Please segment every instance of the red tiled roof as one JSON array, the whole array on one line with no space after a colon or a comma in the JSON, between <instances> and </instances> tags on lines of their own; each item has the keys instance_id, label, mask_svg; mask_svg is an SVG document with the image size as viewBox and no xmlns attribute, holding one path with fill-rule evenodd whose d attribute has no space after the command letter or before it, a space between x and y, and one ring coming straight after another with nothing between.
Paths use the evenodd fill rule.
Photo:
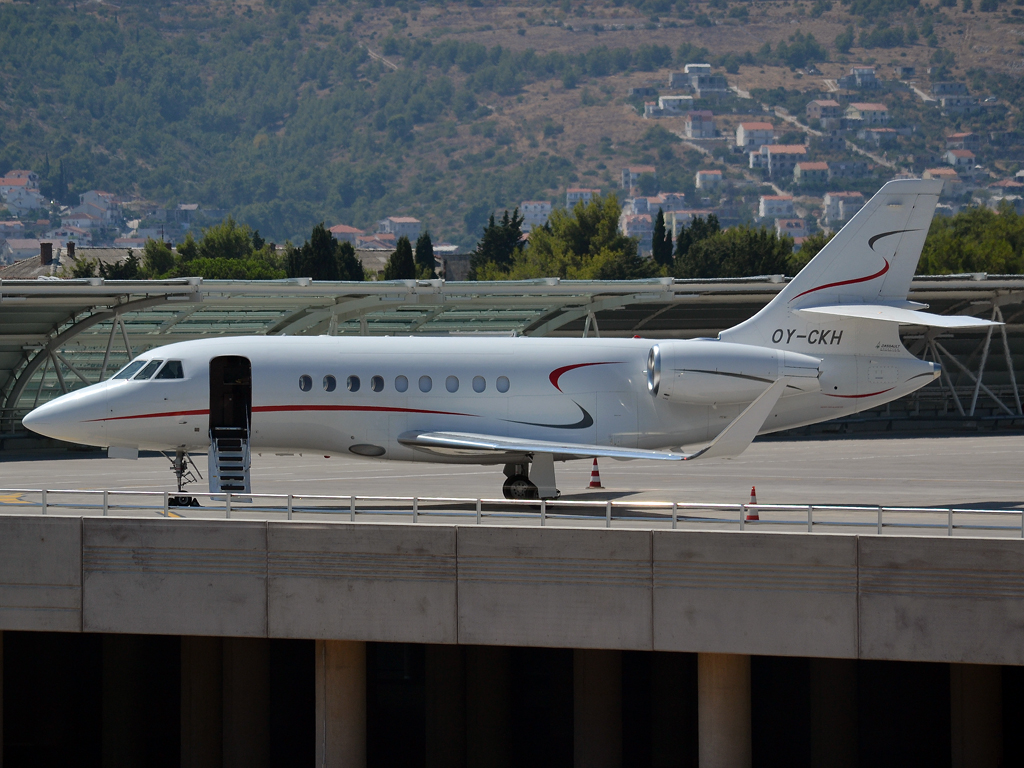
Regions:
<instances>
[{"instance_id":1,"label":"red tiled roof","mask_svg":"<svg viewBox=\"0 0 1024 768\"><path fill-rule=\"evenodd\" d=\"M343 224L338 224L331 227L329 231L335 234L352 234L361 235L365 233L362 230Z\"/></svg>"},{"instance_id":2,"label":"red tiled roof","mask_svg":"<svg viewBox=\"0 0 1024 768\"><path fill-rule=\"evenodd\" d=\"M887 111L887 107L885 104L877 103L851 103L849 106L859 111Z\"/></svg>"},{"instance_id":3,"label":"red tiled roof","mask_svg":"<svg viewBox=\"0 0 1024 768\"><path fill-rule=\"evenodd\" d=\"M806 146L802 145L767 145L767 152L774 154L806 154L807 150Z\"/></svg>"},{"instance_id":4,"label":"red tiled roof","mask_svg":"<svg viewBox=\"0 0 1024 768\"><path fill-rule=\"evenodd\" d=\"M774 130L773 124L768 122L744 122L739 125L746 130Z\"/></svg>"},{"instance_id":5,"label":"red tiled roof","mask_svg":"<svg viewBox=\"0 0 1024 768\"><path fill-rule=\"evenodd\" d=\"M828 164L825 162L802 162L797 165L802 171L815 170L828 171Z\"/></svg>"},{"instance_id":6,"label":"red tiled roof","mask_svg":"<svg viewBox=\"0 0 1024 768\"><path fill-rule=\"evenodd\" d=\"M969 159L973 159L975 156L973 152L969 150L964 150L955 149L948 151L955 157Z\"/></svg>"}]
</instances>

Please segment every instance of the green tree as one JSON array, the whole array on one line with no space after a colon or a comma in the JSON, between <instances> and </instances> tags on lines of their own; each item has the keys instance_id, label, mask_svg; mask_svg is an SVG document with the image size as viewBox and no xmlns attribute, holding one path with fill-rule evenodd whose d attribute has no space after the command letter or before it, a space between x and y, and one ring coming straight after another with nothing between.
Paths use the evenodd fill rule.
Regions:
<instances>
[{"instance_id":1,"label":"green tree","mask_svg":"<svg viewBox=\"0 0 1024 768\"><path fill-rule=\"evenodd\" d=\"M288 277L309 277L316 280L335 281L340 279L339 261L337 257L338 243L321 221L313 229L309 240L305 241L303 245L297 248L289 245L286 249L285 261Z\"/></svg>"},{"instance_id":2,"label":"green tree","mask_svg":"<svg viewBox=\"0 0 1024 768\"><path fill-rule=\"evenodd\" d=\"M692 245L720 232L720 224L716 214L711 214L707 217L697 217L692 220L689 226L683 226L677 236L674 257L676 262L685 257Z\"/></svg>"},{"instance_id":3,"label":"green tree","mask_svg":"<svg viewBox=\"0 0 1024 768\"><path fill-rule=\"evenodd\" d=\"M675 263L675 276L686 279L754 276L786 273L788 259L792 252L793 242L789 236L778 237L775 232L766 229L741 226L711 235L691 245L685 254Z\"/></svg>"},{"instance_id":4,"label":"green tree","mask_svg":"<svg viewBox=\"0 0 1024 768\"><path fill-rule=\"evenodd\" d=\"M246 225L238 225L233 217L229 216L218 224L202 230L203 235L198 246L198 257L203 258L227 258L231 259L244 258L250 255L253 250L251 229Z\"/></svg>"},{"instance_id":5,"label":"green tree","mask_svg":"<svg viewBox=\"0 0 1024 768\"><path fill-rule=\"evenodd\" d=\"M126 258L117 262L110 264L98 263L99 276L111 280L133 280L141 277L140 261L130 248Z\"/></svg>"},{"instance_id":6,"label":"green tree","mask_svg":"<svg viewBox=\"0 0 1024 768\"><path fill-rule=\"evenodd\" d=\"M435 269L435 258L432 241L429 231L425 231L419 235L416 242L414 258L416 264L418 275L420 279L433 279L437 277Z\"/></svg>"},{"instance_id":7,"label":"green tree","mask_svg":"<svg viewBox=\"0 0 1024 768\"><path fill-rule=\"evenodd\" d=\"M339 280L355 282L361 282L365 281L365 273L362 263L358 260L354 246L349 241L343 241L338 244L336 251L336 256L338 263L338 268Z\"/></svg>"},{"instance_id":8,"label":"green tree","mask_svg":"<svg viewBox=\"0 0 1024 768\"><path fill-rule=\"evenodd\" d=\"M496 222L492 214L480 240L470 259L469 280L480 279L484 271L491 273L509 271L516 257L523 251L522 229L523 217L516 208L511 215L506 209L500 222Z\"/></svg>"},{"instance_id":9,"label":"green tree","mask_svg":"<svg viewBox=\"0 0 1024 768\"><path fill-rule=\"evenodd\" d=\"M652 258L657 264L667 267L671 266L673 259L673 252L672 233L666 230L665 219L663 211L659 208L654 227L651 246L652 248Z\"/></svg>"},{"instance_id":10,"label":"green tree","mask_svg":"<svg viewBox=\"0 0 1024 768\"><path fill-rule=\"evenodd\" d=\"M173 269L175 261L175 256L170 247L165 243L148 238L144 246L142 264L143 270L148 277L155 278L161 277Z\"/></svg>"},{"instance_id":11,"label":"green tree","mask_svg":"<svg viewBox=\"0 0 1024 768\"><path fill-rule=\"evenodd\" d=\"M838 52L845 54L849 53L854 43L855 37L854 27L850 24L845 30L837 35L835 39L835 46Z\"/></svg>"},{"instance_id":12,"label":"green tree","mask_svg":"<svg viewBox=\"0 0 1024 768\"><path fill-rule=\"evenodd\" d=\"M87 278L96 276L97 265L95 260L76 257L71 267L70 274L71 278Z\"/></svg>"},{"instance_id":13,"label":"green tree","mask_svg":"<svg viewBox=\"0 0 1024 768\"><path fill-rule=\"evenodd\" d=\"M384 280L416 279L416 269L411 244L407 236L401 236L396 243L396 249L391 255L385 266L384 275Z\"/></svg>"},{"instance_id":14,"label":"green tree","mask_svg":"<svg viewBox=\"0 0 1024 768\"><path fill-rule=\"evenodd\" d=\"M553 211L546 226L532 229L527 247L518 253L509 271L492 270L486 273L487 279L528 279L544 277L557 277L571 279L598 279L607 280L636 279L654 276L659 272L657 264L640 256L636 240L620 233L617 227L621 209L614 193L585 202L578 203L571 212L563 209Z\"/></svg>"},{"instance_id":15,"label":"green tree","mask_svg":"<svg viewBox=\"0 0 1024 768\"><path fill-rule=\"evenodd\" d=\"M1010 204L1003 202L998 212L978 207L968 208L951 217L937 217L933 219L922 252L917 272L926 275L986 272L993 274L1020 274L1024 269L1024 216L1018 215Z\"/></svg>"},{"instance_id":16,"label":"green tree","mask_svg":"<svg viewBox=\"0 0 1024 768\"><path fill-rule=\"evenodd\" d=\"M786 274L795 275L834 237L835 233L822 230L806 238L797 252L791 253L787 260L788 266Z\"/></svg>"}]
</instances>

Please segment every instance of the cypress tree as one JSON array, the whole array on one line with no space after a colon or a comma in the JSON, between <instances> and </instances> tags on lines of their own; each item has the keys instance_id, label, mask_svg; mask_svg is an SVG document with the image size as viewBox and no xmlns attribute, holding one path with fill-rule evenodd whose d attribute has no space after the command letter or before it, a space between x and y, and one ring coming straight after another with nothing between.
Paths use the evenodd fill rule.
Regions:
<instances>
[{"instance_id":1,"label":"cypress tree","mask_svg":"<svg viewBox=\"0 0 1024 768\"><path fill-rule=\"evenodd\" d=\"M395 250L384 267L384 280L416 279L416 268L413 256L412 247L408 237L403 236L398 239Z\"/></svg>"},{"instance_id":2,"label":"cypress tree","mask_svg":"<svg viewBox=\"0 0 1024 768\"><path fill-rule=\"evenodd\" d=\"M418 275L422 279L433 279L437 277L435 269L435 258L432 244L432 240L428 231L424 231L418 238L415 247L415 254L414 258Z\"/></svg>"},{"instance_id":3,"label":"cypress tree","mask_svg":"<svg viewBox=\"0 0 1024 768\"><path fill-rule=\"evenodd\" d=\"M652 257L655 262L662 266L670 266L672 262L672 242L671 233L667 232L665 222L663 211L659 208L654 227L652 238Z\"/></svg>"}]
</instances>

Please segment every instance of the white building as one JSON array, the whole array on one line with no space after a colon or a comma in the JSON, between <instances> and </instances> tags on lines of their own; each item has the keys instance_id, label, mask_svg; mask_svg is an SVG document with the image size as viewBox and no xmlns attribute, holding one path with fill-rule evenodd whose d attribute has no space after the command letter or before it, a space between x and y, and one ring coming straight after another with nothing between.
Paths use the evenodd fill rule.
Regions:
<instances>
[{"instance_id":1,"label":"white building","mask_svg":"<svg viewBox=\"0 0 1024 768\"><path fill-rule=\"evenodd\" d=\"M619 229L625 236L638 238L639 250L643 253L649 253L651 249L651 242L655 216L649 213L641 213L639 214L621 214L619 222Z\"/></svg>"},{"instance_id":2,"label":"white building","mask_svg":"<svg viewBox=\"0 0 1024 768\"><path fill-rule=\"evenodd\" d=\"M697 189L705 190L714 189L721 185L723 178L722 170L701 170L696 172L695 185Z\"/></svg>"},{"instance_id":3,"label":"white building","mask_svg":"<svg viewBox=\"0 0 1024 768\"><path fill-rule=\"evenodd\" d=\"M656 176L656 170L655 166L645 165L638 165L636 166L630 166L622 169L621 180L621 185L623 189L630 189L636 186L641 175L648 173L652 175Z\"/></svg>"},{"instance_id":4,"label":"white building","mask_svg":"<svg viewBox=\"0 0 1024 768\"><path fill-rule=\"evenodd\" d=\"M788 195L765 195L760 197L759 201L758 216L761 219L792 218L794 214L794 208L793 197Z\"/></svg>"},{"instance_id":5,"label":"white building","mask_svg":"<svg viewBox=\"0 0 1024 768\"><path fill-rule=\"evenodd\" d=\"M824 221L830 226L847 221L858 211L862 208L865 202L863 194L859 192L836 191L826 193L823 199Z\"/></svg>"},{"instance_id":6,"label":"white building","mask_svg":"<svg viewBox=\"0 0 1024 768\"><path fill-rule=\"evenodd\" d=\"M775 222L775 230L777 235L781 237L787 235L793 238L803 238L807 236L807 230L806 223L803 219L795 218L778 218Z\"/></svg>"},{"instance_id":7,"label":"white building","mask_svg":"<svg viewBox=\"0 0 1024 768\"><path fill-rule=\"evenodd\" d=\"M774 125L769 122L745 122L738 125L736 131L735 146L749 151L758 150L761 146L772 143L774 137Z\"/></svg>"},{"instance_id":8,"label":"white building","mask_svg":"<svg viewBox=\"0 0 1024 768\"><path fill-rule=\"evenodd\" d=\"M688 113L685 119L685 133L688 138L714 138L717 132L715 123L712 112L708 110L696 110Z\"/></svg>"},{"instance_id":9,"label":"white building","mask_svg":"<svg viewBox=\"0 0 1024 768\"><path fill-rule=\"evenodd\" d=\"M600 189L572 187L567 189L566 196L566 206L571 210L577 203L581 202L585 204L589 203L594 197L600 197Z\"/></svg>"},{"instance_id":10,"label":"white building","mask_svg":"<svg viewBox=\"0 0 1024 768\"><path fill-rule=\"evenodd\" d=\"M546 223L551 213L552 205L550 201L522 201L520 204L520 212L523 217L523 231L530 231L535 227L541 227Z\"/></svg>"},{"instance_id":11,"label":"white building","mask_svg":"<svg viewBox=\"0 0 1024 768\"><path fill-rule=\"evenodd\" d=\"M665 115L675 115L682 114L692 109L694 100L692 96L680 95L672 95L670 96L660 96L658 102L658 107Z\"/></svg>"},{"instance_id":12,"label":"white building","mask_svg":"<svg viewBox=\"0 0 1024 768\"><path fill-rule=\"evenodd\" d=\"M381 233L394 235L396 240L404 236L413 242L418 238L421 231L421 222L417 219L410 217L393 216L380 221L378 227L378 232Z\"/></svg>"}]
</instances>

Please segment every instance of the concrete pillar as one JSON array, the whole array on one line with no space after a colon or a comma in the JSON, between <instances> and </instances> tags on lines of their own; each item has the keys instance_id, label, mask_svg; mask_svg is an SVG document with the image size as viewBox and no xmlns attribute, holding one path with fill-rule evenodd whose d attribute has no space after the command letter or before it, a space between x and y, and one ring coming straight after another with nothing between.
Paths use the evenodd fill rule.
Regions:
<instances>
[{"instance_id":1,"label":"concrete pillar","mask_svg":"<svg viewBox=\"0 0 1024 768\"><path fill-rule=\"evenodd\" d=\"M465 738L465 669L463 647L455 645L427 645L425 649L425 724L426 768L464 768L466 759Z\"/></svg>"},{"instance_id":2,"label":"concrete pillar","mask_svg":"<svg viewBox=\"0 0 1024 768\"><path fill-rule=\"evenodd\" d=\"M858 693L856 660L811 658L810 666L811 764L812 768L855 768L858 764Z\"/></svg>"},{"instance_id":3,"label":"concrete pillar","mask_svg":"<svg viewBox=\"0 0 1024 768\"><path fill-rule=\"evenodd\" d=\"M573 687L574 765L578 768L620 768L622 763L622 651L577 649L573 652Z\"/></svg>"},{"instance_id":4,"label":"concrete pillar","mask_svg":"<svg viewBox=\"0 0 1024 768\"><path fill-rule=\"evenodd\" d=\"M316 768L365 768L367 759L366 646L365 642L324 640L316 640Z\"/></svg>"},{"instance_id":5,"label":"concrete pillar","mask_svg":"<svg viewBox=\"0 0 1024 768\"><path fill-rule=\"evenodd\" d=\"M466 768L509 768L513 765L511 649L506 647L478 646L468 646L465 650L466 680Z\"/></svg>"},{"instance_id":6,"label":"concrete pillar","mask_svg":"<svg viewBox=\"0 0 1024 768\"><path fill-rule=\"evenodd\" d=\"M752 768L751 712L751 676L750 657L746 655L702 653L698 655L699 764L701 768Z\"/></svg>"},{"instance_id":7,"label":"concrete pillar","mask_svg":"<svg viewBox=\"0 0 1024 768\"><path fill-rule=\"evenodd\" d=\"M223 762L223 642L220 638L183 636L181 642L180 762L182 768L220 768Z\"/></svg>"},{"instance_id":8,"label":"concrete pillar","mask_svg":"<svg viewBox=\"0 0 1024 768\"><path fill-rule=\"evenodd\" d=\"M223 643L223 736L222 741L224 768L268 768L270 755L269 722L269 642L263 638L224 638Z\"/></svg>"},{"instance_id":9,"label":"concrete pillar","mask_svg":"<svg viewBox=\"0 0 1024 768\"><path fill-rule=\"evenodd\" d=\"M1002 669L997 665L950 664L951 740L952 768L995 768L1003 762L1002 714Z\"/></svg>"}]
</instances>

